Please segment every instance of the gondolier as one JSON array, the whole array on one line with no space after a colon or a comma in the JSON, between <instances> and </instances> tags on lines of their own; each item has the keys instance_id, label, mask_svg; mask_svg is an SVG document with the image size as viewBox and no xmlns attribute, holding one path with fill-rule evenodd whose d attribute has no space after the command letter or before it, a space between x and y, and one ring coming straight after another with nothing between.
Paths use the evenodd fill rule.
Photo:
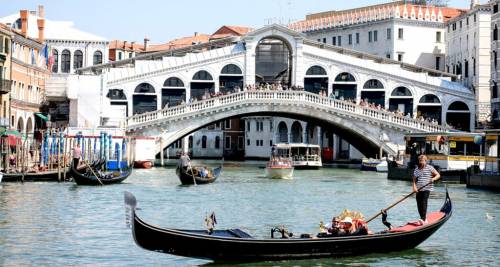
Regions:
<instances>
[{"instance_id":1,"label":"gondolier","mask_svg":"<svg viewBox=\"0 0 500 267\"><path fill-rule=\"evenodd\" d=\"M413 176L413 191L416 192L416 196L417 206L420 217L419 223L422 224L427 223L426 215L427 211L427 204L430 192L433 191L433 182L440 179L440 175L433 166L427 164L427 157L424 155L420 155L418 158L418 164L414 171Z\"/></svg>"},{"instance_id":2,"label":"gondolier","mask_svg":"<svg viewBox=\"0 0 500 267\"><path fill-rule=\"evenodd\" d=\"M82 151L78 142L75 147L73 149L73 166L75 166L75 168L78 168L79 161L82 155Z\"/></svg>"},{"instance_id":3,"label":"gondolier","mask_svg":"<svg viewBox=\"0 0 500 267\"><path fill-rule=\"evenodd\" d=\"M182 152L179 160L180 160L179 164L182 169L187 170L190 166L190 159L186 152Z\"/></svg>"}]
</instances>

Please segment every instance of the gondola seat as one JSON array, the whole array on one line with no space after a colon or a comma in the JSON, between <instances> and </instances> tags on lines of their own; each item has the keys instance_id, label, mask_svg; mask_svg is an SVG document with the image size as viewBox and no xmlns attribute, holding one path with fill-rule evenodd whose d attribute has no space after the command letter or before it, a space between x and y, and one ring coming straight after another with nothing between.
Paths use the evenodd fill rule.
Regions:
<instances>
[{"instance_id":1,"label":"gondola seat","mask_svg":"<svg viewBox=\"0 0 500 267\"><path fill-rule=\"evenodd\" d=\"M410 222L403 226L394 228L389 231L392 232L403 232L410 231L415 229L426 225L427 224L422 225L419 224L415 222ZM444 212L437 211L439 212L432 212L428 214L427 213L427 218L428 224L433 223L438 221L446 215Z\"/></svg>"}]
</instances>

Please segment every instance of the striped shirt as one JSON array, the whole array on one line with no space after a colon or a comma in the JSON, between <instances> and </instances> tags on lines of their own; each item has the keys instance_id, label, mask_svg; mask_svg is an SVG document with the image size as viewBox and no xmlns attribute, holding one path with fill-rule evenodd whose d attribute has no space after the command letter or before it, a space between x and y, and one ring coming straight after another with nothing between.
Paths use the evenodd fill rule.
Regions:
<instances>
[{"instance_id":1,"label":"striped shirt","mask_svg":"<svg viewBox=\"0 0 500 267\"><path fill-rule=\"evenodd\" d=\"M417 189L418 189L432 181L432 172L435 171L434 167L430 165L427 164L423 169L418 168L418 167L414 170L414 174L413 174L416 178ZM434 187L433 188L433 183L432 183L425 187L425 188L421 189L421 191L433 191Z\"/></svg>"}]
</instances>

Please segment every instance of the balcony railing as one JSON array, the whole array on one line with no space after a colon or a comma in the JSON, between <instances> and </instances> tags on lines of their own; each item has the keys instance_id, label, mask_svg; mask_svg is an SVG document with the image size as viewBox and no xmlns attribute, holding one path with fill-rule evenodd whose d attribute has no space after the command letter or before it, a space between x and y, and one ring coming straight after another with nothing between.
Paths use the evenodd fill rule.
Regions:
<instances>
[{"instance_id":1,"label":"balcony railing","mask_svg":"<svg viewBox=\"0 0 500 267\"><path fill-rule=\"evenodd\" d=\"M12 81L10 80L0 79L0 94L5 94L10 92L11 91L11 87Z\"/></svg>"}]
</instances>

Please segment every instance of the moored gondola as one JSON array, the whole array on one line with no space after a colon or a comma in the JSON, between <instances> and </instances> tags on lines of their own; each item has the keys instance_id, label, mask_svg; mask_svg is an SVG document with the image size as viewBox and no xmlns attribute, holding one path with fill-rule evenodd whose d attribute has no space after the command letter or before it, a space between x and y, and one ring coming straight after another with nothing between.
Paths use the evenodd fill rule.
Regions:
<instances>
[{"instance_id":1,"label":"moored gondola","mask_svg":"<svg viewBox=\"0 0 500 267\"><path fill-rule=\"evenodd\" d=\"M84 172L77 170L72 166L71 169L71 173L74 180L78 185L103 185L120 183L129 177L132 172L132 167L120 172L117 171L104 174L95 173L91 171L87 168L84 169ZM96 177L95 174L99 175L99 177Z\"/></svg>"},{"instance_id":2,"label":"moored gondola","mask_svg":"<svg viewBox=\"0 0 500 267\"><path fill-rule=\"evenodd\" d=\"M23 174L22 172L8 173L3 173L3 182L18 182L22 181L27 182L42 182L57 181L62 180L65 176L68 180L72 173L70 168L62 168L59 170L55 169L55 170L35 172L26 172ZM91 164L93 169L101 169L106 160L97 160ZM80 166L79 169L80 172L87 167Z\"/></svg>"},{"instance_id":3,"label":"moored gondola","mask_svg":"<svg viewBox=\"0 0 500 267\"><path fill-rule=\"evenodd\" d=\"M424 241L442 226L452 216L452 204L447 191L445 202L440 211L429 213L428 218L428 223L420 226L412 224L373 234L337 237L311 237L302 235L297 238L262 239L256 238L238 229L216 230L210 234L205 230L185 230L155 227L141 220L136 213L136 198L130 193L125 191L125 201L127 209L127 215L136 244L145 249L160 252L181 256L208 259L216 261L280 260L310 258L330 257L399 251L414 248Z\"/></svg>"},{"instance_id":4,"label":"moored gondola","mask_svg":"<svg viewBox=\"0 0 500 267\"><path fill-rule=\"evenodd\" d=\"M178 166L176 170L176 173L180 180L182 185L193 185L194 183L199 184L206 184L214 182L218 177L220 174L222 170L222 166L217 167L210 170L208 170L206 177L201 177L200 171L197 171L202 167L196 167L188 168L187 170L183 170Z\"/></svg>"}]
</instances>

